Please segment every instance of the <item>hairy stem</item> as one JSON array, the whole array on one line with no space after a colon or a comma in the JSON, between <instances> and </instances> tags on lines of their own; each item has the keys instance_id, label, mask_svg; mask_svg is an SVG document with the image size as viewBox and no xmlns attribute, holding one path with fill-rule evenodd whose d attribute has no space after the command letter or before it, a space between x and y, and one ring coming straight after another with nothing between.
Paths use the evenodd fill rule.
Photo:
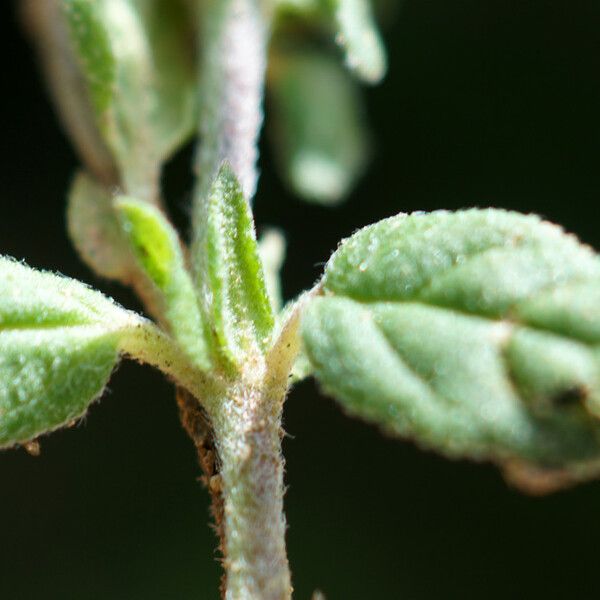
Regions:
<instances>
[{"instance_id":1,"label":"hairy stem","mask_svg":"<svg viewBox=\"0 0 600 600\"><path fill-rule=\"evenodd\" d=\"M196 163L200 184L197 192L194 222L196 232L202 228L203 213L200 206L217 171L223 161L229 162L242 186L246 198L250 199L254 194L257 178L256 162L258 157L257 142L263 118L262 104L269 30L268 0L212 0L202 3L201 72L200 84L201 110L199 128L201 142Z\"/></svg>"},{"instance_id":2,"label":"hairy stem","mask_svg":"<svg viewBox=\"0 0 600 600\"><path fill-rule=\"evenodd\" d=\"M203 464L213 498L218 494L216 515L225 572L223 595L228 600L288 600L291 596L291 584L285 545L285 520L283 512L283 459L281 453L281 407L287 384L287 372L281 381L267 383L258 373L266 373L266 366L262 358L257 357L257 364L247 365L236 381L221 381L221 389L203 402L211 425L216 454L215 466ZM193 209L194 247L192 253L196 275L205 272L205 230L208 193L213 180L224 160L230 164L249 202L254 194L257 180L257 143L263 118L262 105L272 0L210 0L199 3L202 18L200 88L201 103L199 128L200 144L196 161L198 180ZM194 430L190 404L182 397L180 405L187 430ZM206 454L201 435L193 435L201 457Z\"/></svg>"},{"instance_id":3,"label":"hairy stem","mask_svg":"<svg viewBox=\"0 0 600 600\"><path fill-rule=\"evenodd\" d=\"M226 580L224 597L228 600L286 600L291 598L291 583L285 545L285 518L283 512L283 459L281 453L281 400L263 387L240 383L228 389L216 414L211 417L219 461L219 485L224 504L223 523L224 540L223 545Z\"/></svg>"}]
</instances>

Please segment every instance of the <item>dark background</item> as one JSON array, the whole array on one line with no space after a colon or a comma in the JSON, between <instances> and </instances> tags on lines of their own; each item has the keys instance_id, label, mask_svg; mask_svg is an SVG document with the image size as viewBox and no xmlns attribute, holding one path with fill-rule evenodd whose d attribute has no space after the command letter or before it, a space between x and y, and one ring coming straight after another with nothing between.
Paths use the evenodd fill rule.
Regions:
<instances>
[{"instance_id":1,"label":"dark background","mask_svg":"<svg viewBox=\"0 0 600 600\"><path fill-rule=\"evenodd\" d=\"M400 211L477 206L498 206L541 213L598 247L598 199L600 188L600 4L595 0L408 0L386 32L391 68L385 84L365 92L378 149L371 169L347 204L335 211L304 204L287 194L274 172L268 148L264 149L256 212L258 224L277 224L288 232L289 251L284 282L287 297L310 285L339 239L361 226ZM380 435L375 428L346 418L309 380L296 388L285 406L289 548L297 599L306 599L318 587L331 599L544 598L599 598L598 566L600 482L540 499L525 498L507 487L492 467L446 461ZM44 438L39 459L17 450L0 454L0 598L8 600L53 599L215 599L219 569L214 559L215 540L208 526L208 497L198 482L194 451L179 425L171 386L150 369L126 363L115 374L107 394L79 427ZM25 259L33 266L56 269L101 287L128 306L137 306L134 299L119 286L97 280L79 261L64 234L64 192L78 163L49 106L30 49L21 34L12 1L2 7L3 38L0 125L3 141L0 235L1 252ZM165 181L172 213L184 224L188 207L188 148L168 170Z\"/></svg>"}]
</instances>

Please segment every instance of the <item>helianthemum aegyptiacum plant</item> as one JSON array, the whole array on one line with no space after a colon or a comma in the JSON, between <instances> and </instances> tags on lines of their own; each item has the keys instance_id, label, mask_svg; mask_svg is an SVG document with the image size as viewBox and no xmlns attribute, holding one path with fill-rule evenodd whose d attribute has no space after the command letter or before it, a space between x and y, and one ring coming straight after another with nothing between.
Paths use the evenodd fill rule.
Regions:
<instances>
[{"instance_id":1,"label":"helianthemum aegyptiacum plant","mask_svg":"<svg viewBox=\"0 0 600 600\"><path fill-rule=\"evenodd\" d=\"M58 110L85 166L73 179L67 206L68 231L83 260L99 275L134 287L152 320L125 309L82 283L31 268L11 258L0 258L0 447L31 445L41 435L76 421L101 394L121 356L153 365L173 380L183 425L195 443L211 501L224 566L223 596L230 599L286 599L292 596L292 580L286 556L281 414L291 383L312 375L345 411L448 456L495 462L513 484L536 494L600 475L600 258L558 227L531 216L491 209L396 215L363 229L342 242L313 288L282 307L278 277L284 250L283 234L271 229L257 242L251 208L257 185L257 141L261 128L264 87L273 113L272 139L286 184L309 201L332 204L344 198L365 167L369 146L354 78L374 84L383 77L387 62L368 0L23 0L24 14ZM187 248L163 210L160 182L162 164L198 131L191 243Z\"/></svg>"}]
</instances>

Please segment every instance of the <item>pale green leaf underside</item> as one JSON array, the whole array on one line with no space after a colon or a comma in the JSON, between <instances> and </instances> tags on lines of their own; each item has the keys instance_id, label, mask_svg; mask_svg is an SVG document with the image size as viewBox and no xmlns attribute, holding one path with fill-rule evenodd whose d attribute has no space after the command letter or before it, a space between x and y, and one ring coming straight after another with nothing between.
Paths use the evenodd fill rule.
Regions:
<instances>
[{"instance_id":1,"label":"pale green leaf underside","mask_svg":"<svg viewBox=\"0 0 600 600\"><path fill-rule=\"evenodd\" d=\"M373 17L370 0L326 0L332 6L337 32L337 42L345 51L347 66L366 82L377 83L384 77L387 67L387 59L385 49Z\"/></svg>"},{"instance_id":2,"label":"pale green leaf underside","mask_svg":"<svg viewBox=\"0 0 600 600\"><path fill-rule=\"evenodd\" d=\"M68 199L67 218L69 234L79 254L89 267L101 276L117 280L129 284L134 276L135 267L132 254L118 222L113 205L113 198L108 191L96 183L86 174L82 172L76 175L72 184Z\"/></svg>"},{"instance_id":3,"label":"pale green leaf underside","mask_svg":"<svg viewBox=\"0 0 600 600\"><path fill-rule=\"evenodd\" d=\"M325 204L332 204L345 198L364 169L368 152L367 134L364 128L361 101L354 84L346 72L333 58L312 53L293 53L287 52L280 55L270 81L270 89L273 107L273 135L278 147L277 155L283 167L286 180L295 192L309 200Z\"/></svg>"},{"instance_id":4,"label":"pale green leaf underside","mask_svg":"<svg viewBox=\"0 0 600 600\"><path fill-rule=\"evenodd\" d=\"M397 216L364 229L343 243L327 265L322 296L309 307L303 326L305 345L319 381L350 412L449 455L493 460L510 467L526 462L545 476L544 485L587 477L600 471L600 426L595 417L600 414L600 262L597 255L557 228L534 217L493 210L472 210L455 213L439 212L426 215Z\"/></svg>"},{"instance_id":5,"label":"pale green leaf underside","mask_svg":"<svg viewBox=\"0 0 600 600\"><path fill-rule=\"evenodd\" d=\"M38 272L11 259L0 257L0 447L26 442L45 432L66 424L82 415L88 406L102 391L117 361L120 332L137 325L137 318L100 294L75 281L48 273Z\"/></svg>"},{"instance_id":6,"label":"pale green leaf underside","mask_svg":"<svg viewBox=\"0 0 600 600\"><path fill-rule=\"evenodd\" d=\"M220 352L234 365L240 365L245 353L255 350L262 351L267 348L274 322L273 314L258 249L252 216L248 203L231 168L226 164L221 167L210 192L207 202L206 235L202 249L205 255L201 262L206 270L199 281L203 303Z\"/></svg>"},{"instance_id":7,"label":"pale green leaf underside","mask_svg":"<svg viewBox=\"0 0 600 600\"><path fill-rule=\"evenodd\" d=\"M117 280L124 284L132 286L143 301L148 311L154 316L160 316L162 308L160 294L137 260L126 234L119 221L115 204L117 200L110 191L97 183L85 173L80 172L76 175L69 193L67 215L69 235L78 252L87 265L100 276Z\"/></svg>"},{"instance_id":8,"label":"pale green leaf underside","mask_svg":"<svg viewBox=\"0 0 600 600\"><path fill-rule=\"evenodd\" d=\"M162 305L161 310L171 332L191 359L202 369L207 370L210 365L206 334L191 277L187 270L181 244L176 232L161 212L153 206L131 199L122 197L117 200L115 206L120 218L122 229L129 241L141 269L156 288L156 293Z\"/></svg>"},{"instance_id":9,"label":"pale green leaf underside","mask_svg":"<svg viewBox=\"0 0 600 600\"><path fill-rule=\"evenodd\" d=\"M193 17L196 11L189 6L188 0L132 0L147 36L150 53L148 59L150 77L143 82L144 90L150 89L155 94L153 104L148 106L148 118L154 130L154 135L162 157L169 157L193 132L196 125L196 66L194 60L195 42Z\"/></svg>"},{"instance_id":10,"label":"pale green leaf underside","mask_svg":"<svg viewBox=\"0 0 600 600\"><path fill-rule=\"evenodd\" d=\"M332 28L335 40L344 52L346 65L354 74L367 83L378 83L385 75L387 68L387 57L384 45L374 19L371 0L278 0L276 4L279 12L283 14L302 15L310 22L325 22Z\"/></svg>"}]
</instances>

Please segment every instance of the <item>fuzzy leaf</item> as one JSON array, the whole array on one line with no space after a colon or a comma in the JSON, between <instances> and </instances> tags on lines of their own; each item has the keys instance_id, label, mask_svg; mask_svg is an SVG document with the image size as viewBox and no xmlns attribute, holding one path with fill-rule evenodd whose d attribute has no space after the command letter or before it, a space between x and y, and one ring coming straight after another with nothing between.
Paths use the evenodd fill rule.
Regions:
<instances>
[{"instance_id":1,"label":"fuzzy leaf","mask_svg":"<svg viewBox=\"0 0 600 600\"><path fill-rule=\"evenodd\" d=\"M82 71L88 84L89 95L95 110L98 114L102 114L109 109L113 101L113 89L116 78L116 60L111 45L109 34L102 19L102 15L97 2L89 0L63 0L64 12Z\"/></svg>"},{"instance_id":2,"label":"fuzzy leaf","mask_svg":"<svg viewBox=\"0 0 600 600\"><path fill-rule=\"evenodd\" d=\"M387 59L384 46L373 17L369 0L327 0L333 12L337 31L336 41L344 49L346 57L346 65L362 79L369 83L378 83L385 75L387 68Z\"/></svg>"},{"instance_id":3,"label":"fuzzy leaf","mask_svg":"<svg viewBox=\"0 0 600 600\"><path fill-rule=\"evenodd\" d=\"M85 173L79 173L74 180L69 194L67 214L69 234L78 252L86 264L100 276L117 280L124 284L132 286L143 301L148 311L159 319L162 315L162 310L160 294L139 265L119 220L115 207L115 198L106 188L98 184Z\"/></svg>"},{"instance_id":4,"label":"fuzzy leaf","mask_svg":"<svg viewBox=\"0 0 600 600\"><path fill-rule=\"evenodd\" d=\"M145 58L148 62L148 78L140 83L140 99L144 100L144 94L153 93L155 106L148 106L147 113L148 123L153 127L153 138L158 147L161 158L168 158L193 134L196 124L196 66L194 62L195 40L195 33L192 26L194 11L188 7L188 0L130 0L139 14L150 52Z\"/></svg>"},{"instance_id":5,"label":"fuzzy leaf","mask_svg":"<svg viewBox=\"0 0 600 600\"><path fill-rule=\"evenodd\" d=\"M92 401L100 395L118 359L120 337L125 331L139 326L140 319L100 294L75 281L48 273L39 272L8 258L0 257L0 448L26 442L45 432L58 428L81 416Z\"/></svg>"},{"instance_id":6,"label":"fuzzy leaf","mask_svg":"<svg viewBox=\"0 0 600 600\"><path fill-rule=\"evenodd\" d=\"M121 171L124 187L128 192L146 200L156 200L159 165L193 132L195 110L194 71L189 44L187 8L182 0L61 0L74 51L88 88L97 119L97 124Z\"/></svg>"},{"instance_id":7,"label":"fuzzy leaf","mask_svg":"<svg viewBox=\"0 0 600 600\"><path fill-rule=\"evenodd\" d=\"M387 68L387 58L385 48L374 18L370 0L277 0L276 5L278 12L283 15L302 16L309 22L316 24L324 24L332 29L336 41L344 52L346 65L354 74L367 83L374 84L380 82L385 75Z\"/></svg>"},{"instance_id":8,"label":"fuzzy leaf","mask_svg":"<svg viewBox=\"0 0 600 600\"><path fill-rule=\"evenodd\" d=\"M69 234L79 254L89 267L101 276L127 283L131 281L134 268L133 256L121 229L113 205L113 199L109 192L95 182L86 173L79 173L74 179L69 195L67 214Z\"/></svg>"},{"instance_id":9,"label":"fuzzy leaf","mask_svg":"<svg viewBox=\"0 0 600 600\"><path fill-rule=\"evenodd\" d=\"M287 372L289 384L294 384L310 376L313 372L313 368L306 354L303 344L301 332L302 317L307 307L319 291L318 286L303 293L298 297L288 302L278 314L273 336L273 346L270 353L274 361L282 361L290 367Z\"/></svg>"},{"instance_id":10,"label":"fuzzy leaf","mask_svg":"<svg viewBox=\"0 0 600 600\"><path fill-rule=\"evenodd\" d=\"M535 217L493 210L472 210L453 213L441 212L394 217L366 228L345 241L329 261L323 283L323 296L312 302L303 323L306 350L320 382L349 412L374 422L395 433L452 456L496 461L506 468L510 477L523 487L538 491L600 474L600 261L597 255L558 228Z\"/></svg>"},{"instance_id":11,"label":"fuzzy leaf","mask_svg":"<svg viewBox=\"0 0 600 600\"><path fill-rule=\"evenodd\" d=\"M70 39L68 27L62 11L62 0L21 0L21 5L29 34L36 47L53 100L68 133L88 170L100 181L109 186L118 185L118 172L112 156L97 126L95 108L102 110L108 103L112 94L111 85L114 74L114 64L103 32L98 26L92 15L82 21L81 29L88 29L87 35L81 32L81 43L92 47L89 59L89 72L96 74L91 81L86 80L81 70ZM83 13L92 6L82 5L80 9Z\"/></svg>"},{"instance_id":12,"label":"fuzzy leaf","mask_svg":"<svg viewBox=\"0 0 600 600\"><path fill-rule=\"evenodd\" d=\"M163 304L161 313L164 314L173 335L196 364L206 371L210 366L205 331L198 303L190 275L187 271L180 241L177 234L159 210L147 204L127 198L119 198L115 205L121 220L121 226L128 239L141 268L155 286Z\"/></svg>"},{"instance_id":13,"label":"fuzzy leaf","mask_svg":"<svg viewBox=\"0 0 600 600\"><path fill-rule=\"evenodd\" d=\"M294 53L286 52L279 55L270 83L274 115L273 120L273 134L278 147L277 155L282 165L286 180L294 191L308 200L324 204L332 204L344 199L364 170L368 152L367 134L364 127L361 100L353 82L333 58L309 53Z\"/></svg>"},{"instance_id":14,"label":"fuzzy leaf","mask_svg":"<svg viewBox=\"0 0 600 600\"><path fill-rule=\"evenodd\" d=\"M247 353L257 352L262 353L266 350L274 323L274 319L259 255L251 211L233 171L228 165L224 164L219 171L206 202L206 225L204 238L198 247L200 251L198 258L200 267L199 279L200 295L208 321L215 336L218 351L230 366L240 366Z\"/></svg>"}]
</instances>

